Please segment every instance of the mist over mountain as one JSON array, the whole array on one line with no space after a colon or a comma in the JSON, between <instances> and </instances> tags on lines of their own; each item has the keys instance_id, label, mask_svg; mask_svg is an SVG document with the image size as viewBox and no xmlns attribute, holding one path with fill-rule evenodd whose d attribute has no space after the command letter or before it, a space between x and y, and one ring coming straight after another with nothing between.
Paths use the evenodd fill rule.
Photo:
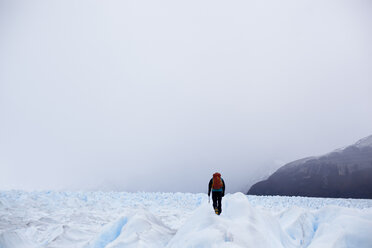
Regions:
<instances>
[{"instance_id":1,"label":"mist over mountain","mask_svg":"<svg viewBox=\"0 0 372 248\"><path fill-rule=\"evenodd\" d=\"M266 180L261 181L253 185L248 192L248 194L263 195L276 195L299 196L349 198L372 198L372 135L360 140L354 144L334 151L324 155L304 158L287 164L280 168Z\"/></svg>"}]
</instances>

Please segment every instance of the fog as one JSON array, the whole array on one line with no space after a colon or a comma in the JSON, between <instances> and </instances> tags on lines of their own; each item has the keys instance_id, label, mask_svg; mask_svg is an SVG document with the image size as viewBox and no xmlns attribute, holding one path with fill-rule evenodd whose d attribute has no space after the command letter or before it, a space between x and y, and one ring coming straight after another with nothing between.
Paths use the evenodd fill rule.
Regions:
<instances>
[{"instance_id":1,"label":"fog","mask_svg":"<svg viewBox=\"0 0 372 248\"><path fill-rule=\"evenodd\" d=\"M225 180L228 192L247 191L252 183L268 175L285 163L308 156L323 154L352 143L372 133L372 2L367 0L313 1L189 1L70 1L12 1L0 0L0 189L47 190L101 190L191 192L206 192L208 181L214 172L219 171Z\"/></svg>"}]
</instances>

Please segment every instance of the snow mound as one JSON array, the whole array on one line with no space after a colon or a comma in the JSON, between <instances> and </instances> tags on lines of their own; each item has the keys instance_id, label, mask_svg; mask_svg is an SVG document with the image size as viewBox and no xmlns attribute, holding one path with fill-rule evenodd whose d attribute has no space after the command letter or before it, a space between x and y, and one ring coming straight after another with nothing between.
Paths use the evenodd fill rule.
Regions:
<instances>
[{"instance_id":1,"label":"snow mound","mask_svg":"<svg viewBox=\"0 0 372 248\"><path fill-rule=\"evenodd\" d=\"M237 193L233 195L228 195L224 198L222 209L224 210L220 216L215 215L209 204L203 204L187 222L178 231L167 247L171 248L176 247L258 247L267 248L294 247L288 235L284 233L278 221L268 213L264 213L259 210L254 208L250 205L246 196L241 193Z\"/></svg>"},{"instance_id":2,"label":"snow mound","mask_svg":"<svg viewBox=\"0 0 372 248\"><path fill-rule=\"evenodd\" d=\"M115 221L106 225L98 235L83 248L117 248L124 247L128 248L141 247L164 247L176 232L166 226L150 212L143 210L139 210L134 213L129 213Z\"/></svg>"},{"instance_id":3,"label":"snow mound","mask_svg":"<svg viewBox=\"0 0 372 248\"><path fill-rule=\"evenodd\" d=\"M318 228L315 229L314 237L311 243L308 247L311 248L324 248L328 247L347 248L357 248L366 247L364 248L372 247L372 237L371 233L372 227L372 213L371 209L365 210L354 210L330 206L331 207L326 207L316 212L316 221L314 226Z\"/></svg>"},{"instance_id":4,"label":"snow mound","mask_svg":"<svg viewBox=\"0 0 372 248\"><path fill-rule=\"evenodd\" d=\"M14 247L21 248L33 248L37 246L33 244L19 231L15 230L16 231L6 231L0 234L0 248L10 248Z\"/></svg>"},{"instance_id":5,"label":"snow mound","mask_svg":"<svg viewBox=\"0 0 372 248\"><path fill-rule=\"evenodd\" d=\"M353 247L358 248L363 247L367 248L372 246L372 238L370 234L370 231L372 227L372 213L371 209L352 209L333 206L328 206L316 211L309 211L296 207L291 208L282 212L278 217L280 224L295 243L296 247L321 248L330 247L345 248L349 248Z\"/></svg>"}]
</instances>

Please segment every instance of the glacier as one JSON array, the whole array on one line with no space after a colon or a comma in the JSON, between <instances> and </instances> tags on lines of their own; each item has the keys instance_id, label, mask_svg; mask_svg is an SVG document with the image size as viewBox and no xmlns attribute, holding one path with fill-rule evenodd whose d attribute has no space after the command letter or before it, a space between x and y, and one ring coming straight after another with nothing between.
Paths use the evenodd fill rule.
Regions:
<instances>
[{"instance_id":1,"label":"glacier","mask_svg":"<svg viewBox=\"0 0 372 248\"><path fill-rule=\"evenodd\" d=\"M312 248L351 247L366 248L372 247L372 200L362 199L341 199L271 196L248 196L241 193L227 194L223 199L223 211L220 216L216 216L206 194L177 193L79 192L49 191L31 192L11 190L13 191L0 191L0 248L39 248L43 247L54 248L70 247L81 248L168 247L239 247Z\"/></svg>"}]
</instances>

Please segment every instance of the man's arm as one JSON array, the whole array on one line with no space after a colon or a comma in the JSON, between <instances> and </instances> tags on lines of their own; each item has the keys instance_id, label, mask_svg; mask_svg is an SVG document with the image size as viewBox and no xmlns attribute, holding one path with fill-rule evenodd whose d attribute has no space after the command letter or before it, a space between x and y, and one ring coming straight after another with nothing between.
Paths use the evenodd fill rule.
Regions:
<instances>
[{"instance_id":1,"label":"man's arm","mask_svg":"<svg viewBox=\"0 0 372 248\"><path fill-rule=\"evenodd\" d=\"M223 184L222 189L222 196L226 195L225 194L225 183L223 179L221 178Z\"/></svg>"},{"instance_id":2,"label":"man's arm","mask_svg":"<svg viewBox=\"0 0 372 248\"><path fill-rule=\"evenodd\" d=\"M208 190L208 196L210 196L211 189L212 187L212 182L213 184L212 178L209 183Z\"/></svg>"}]
</instances>

